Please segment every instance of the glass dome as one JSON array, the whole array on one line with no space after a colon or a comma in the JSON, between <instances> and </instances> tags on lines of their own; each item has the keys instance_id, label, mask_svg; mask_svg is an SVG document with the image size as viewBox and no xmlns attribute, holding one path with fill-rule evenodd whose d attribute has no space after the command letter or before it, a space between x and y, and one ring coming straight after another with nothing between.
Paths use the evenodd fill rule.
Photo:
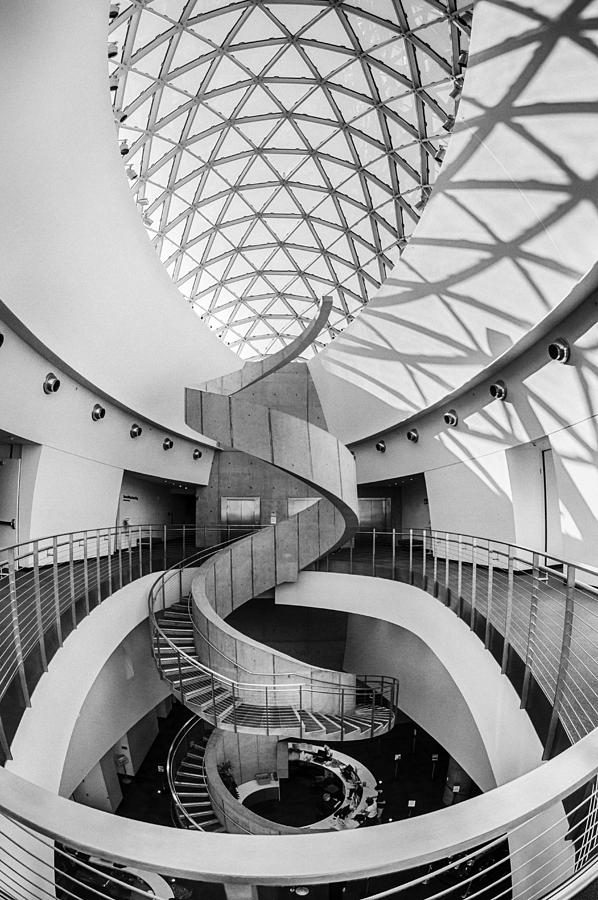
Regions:
<instances>
[{"instance_id":1,"label":"glass dome","mask_svg":"<svg viewBox=\"0 0 598 900\"><path fill-rule=\"evenodd\" d=\"M389 273L418 221L442 159L458 102L469 37L472 3L459 0L232 0L141 0L111 5L108 49L110 84L124 165L145 223L157 251L179 289L209 326L245 360L278 351L302 330L323 295L332 295L334 304L328 327L306 355L311 355L351 321Z\"/></svg>"}]
</instances>

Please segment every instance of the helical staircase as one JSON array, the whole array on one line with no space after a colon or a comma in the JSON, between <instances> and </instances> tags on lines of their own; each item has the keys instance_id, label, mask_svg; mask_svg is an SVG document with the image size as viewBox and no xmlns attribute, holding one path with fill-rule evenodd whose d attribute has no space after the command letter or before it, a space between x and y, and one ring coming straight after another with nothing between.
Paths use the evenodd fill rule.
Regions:
<instances>
[{"instance_id":1,"label":"helical staircase","mask_svg":"<svg viewBox=\"0 0 598 900\"><path fill-rule=\"evenodd\" d=\"M167 602L164 585L150 595L150 618L153 634L153 654L162 676L171 684L174 695L198 716L221 729L270 735L350 740L379 735L392 727L398 696L397 680L386 676L362 676L314 667L251 639L230 626L224 619L247 601L280 584L296 580L301 569L351 539L358 525L355 468L352 453L331 434L303 418L248 400L241 393L297 356L312 340L328 317L331 301L326 297L317 318L292 345L265 361L247 364L238 372L209 383L206 390L187 389L186 419L191 428L218 441L221 448L241 451L286 472L315 489L323 498L293 517L257 530L241 539L192 557L172 571Z\"/></svg>"}]
</instances>

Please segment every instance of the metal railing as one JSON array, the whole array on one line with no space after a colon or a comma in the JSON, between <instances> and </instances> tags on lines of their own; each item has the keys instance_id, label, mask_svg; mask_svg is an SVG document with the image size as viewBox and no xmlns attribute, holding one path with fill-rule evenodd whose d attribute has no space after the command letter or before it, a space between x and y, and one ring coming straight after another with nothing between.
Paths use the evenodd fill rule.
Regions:
<instances>
[{"instance_id":1,"label":"metal railing","mask_svg":"<svg viewBox=\"0 0 598 900\"><path fill-rule=\"evenodd\" d=\"M379 675L349 676L331 671L328 679L313 674L307 664L299 671L268 673L243 670L247 677L242 680L229 677L203 663L195 656L181 648L164 630L169 620L160 620L158 614L174 603L189 602L189 579L182 576L195 572L202 563L231 542L226 541L194 554L164 572L153 584L148 595L148 606L154 658L163 677L170 682L176 696L206 721L216 726L236 731L243 730L302 737L314 734L314 722L308 728L305 720L314 709L326 715L327 706L337 725L341 740L357 729L353 722L356 708L369 707L369 731L362 736L373 736L391 728L398 701L398 681L391 676ZM351 680L351 685L342 685L331 679L336 675ZM194 628L199 640L203 638Z\"/></svg>"},{"instance_id":2,"label":"metal railing","mask_svg":"<svg viewBox=\"0 0 598 900\"><path fill-rule=\"evenodd\" d=\"M549 711L542 735L550 761L512 782L453 808L378 828L375 848L369 839L367 858L356 852L360 835L351 834L280 836L263 857L246 851L244 835L188 834L115 817L66 801L1 769L0 867L4 894L17 900L46 900L58 881L58 896L81 898L95 877L93 896L108 897L119 875L92 861L99 858L128 864L138 869L200 880L280 884L304 884L370 878L357 893L370 900L403 893L405 897L539 900L545 896L568 898L595 877L598 842L598 728L596 663L598 653L596 570L484 538L417 530L359 535L354 542L320 561L318 568L391 578L422 587L447 605L477 633L519 691L529 712L544 701ZM75 535L54 538L5 553L4 610L12 610L4 642L12 654L10 691L18 687L22 661L29 691L32 671L28 666L42 636L49 657L59 609L62 627L80 619L120 583L136 572L151 572L148 549L130 538L131 529L101 529L130 534L99 557L101 577L97 579L98 556L91 553L98 532L89 532L77 552ZM155 568L165 549L157 527L147 527ZM181 532L168 528L166 553L182 555ZM61 561L40 554L54 549L54 541L68 555ZM70 587L76 578L75 617ZM135 888L135 896L160 896ZM19 635L21 656L15 652L15 635ZM557 755L553 754L568 741L573 745ZM36 640L27 642L27 622ZM194 838L193 846L177 839ZM59 885L64 875L68 890Z\"/></svg>"}]
</instances>

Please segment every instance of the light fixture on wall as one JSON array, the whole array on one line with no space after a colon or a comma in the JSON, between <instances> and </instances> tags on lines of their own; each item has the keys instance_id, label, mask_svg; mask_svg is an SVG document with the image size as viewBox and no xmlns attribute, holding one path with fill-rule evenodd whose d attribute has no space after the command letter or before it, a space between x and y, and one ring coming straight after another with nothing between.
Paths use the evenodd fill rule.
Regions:
<instances>
[{"instance_id":1,"label":"light fixture on wall","mask_svg":"<svg viewBox=\"0 0 598 900\"><path fill-rule=\"evenodd\" d=\"M417 429L413 428L408 431L406 436L408 441L412 442L413 443L417 443L419 439L419 435Z\"/></svg>"},{"instance_id":2,"label":"light fixture on wall","mask_svg":"<svg viewBox=\"0 0 598 900\"><path fill-rule=\"evenodd\" d=\"M568 362L570 358L571 350L569 343L565 338L557 338L548 345L548 354L551 360L557 361L564 364Z\"/></svg>"},{"instance_id":3,"label":"light fixture on wall","mask_svg":"<svg viewBox=\"0 0 598 900\"><path fill-rule=\"evenodd\" d=\"M448 409L443 415L443 419L446 425L451 427L455 427L458 423L458 415L455 409Z\"/></svg>"},{"instance_id":4,"label":"light fixture on wall","mask_svg":"<svg viewBox=\"0 0 598 900\"><path fill-rule=\"evenodd\" d=\"M199 448L195 448L193 451L193 459L197 461L198 460L202 458L202 452Z\"/></svg>"},{"instance_id":5,"label":"light fixture on wall","mask_svg":"<svg viewBox=\"0 0 598 900\"><path fill-rule=\"evenodd\" d=\"M93 407L91 413L91 417L94 422L99 421L105 417L106 409L97 402Z\"/></svg>"},{"instance_id":6,"label":"light fixture on wall","mask_svg":"<svg viewBox=\"0 0 598 900\"><path fill-rule=\"evenodd\" d=\"M506 383L502 380L498 380L490 385L489 391L492 398L504 401L506 400L508 391Z\"/></svg>"},{"instance_id":7,"label":"light fixture on wall","mask_svg":"<svg viewBox=\"0 0 598 900\"><path fill-rule=\"evenodd\" d=\"M166 437L163 441L163 449L166 451L171 449L174 445L174 444L173 440L168 437Z\"/></svg>"},{"instance_id":8,"label":"light fixture on wall","mask_svg":"<svg viewBox=\"0 0 598 900\"><path fill-rule=\"evenodd\" d=\"M61 384L60 379L53 373L51 372L47 374L43 384L43 389L44 393L49 394L56 393L59 389Z\"/></svg>"},{"instance_id":9,"label":"light fixture on wall","mask_svg":"<svg viewBox=\"0 0 598 900\"><path fill-rule=\"evenodd\" d=\"M386 452L386 445L384 440L379 440L375 445L375 449L379 452L384 453Z\"/></svg>"},{"instance_id":10,"label":"light fixture on wall","mask_svg":"<svg viewBox=\"0 0 598 900\"><path fill-rule=\"evenodd\" d=\"M130 430L130 434L131 438L136 438L141 435L143 430L141 426L135 423L131 426Z\"/></svg>"}]
</instances>

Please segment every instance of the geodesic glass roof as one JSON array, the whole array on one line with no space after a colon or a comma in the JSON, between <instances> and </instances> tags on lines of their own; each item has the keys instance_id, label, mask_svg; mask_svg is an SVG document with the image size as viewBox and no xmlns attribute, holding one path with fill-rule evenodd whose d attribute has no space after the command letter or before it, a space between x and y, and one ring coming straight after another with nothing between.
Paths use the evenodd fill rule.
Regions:
<instances>
[{"instance_id":1,"label":"geodesic glass roof","mask_svg":"<svg viewBox=\"0 0 598 900\"><path fill-rule=\"evenodd\" d=\"M156 249L178 287L210 327L243 358L254 358L280 349L302 330L323 294L333 295L334 304L328 327L311 350L326 343L358 313L390 271L419 218L439 166L454 119L471 23L472 0L232 0L140 0L112 5L109 39L110 83L123 158L131 186Z\"/></svg>"}]
</instances>

